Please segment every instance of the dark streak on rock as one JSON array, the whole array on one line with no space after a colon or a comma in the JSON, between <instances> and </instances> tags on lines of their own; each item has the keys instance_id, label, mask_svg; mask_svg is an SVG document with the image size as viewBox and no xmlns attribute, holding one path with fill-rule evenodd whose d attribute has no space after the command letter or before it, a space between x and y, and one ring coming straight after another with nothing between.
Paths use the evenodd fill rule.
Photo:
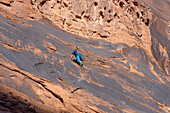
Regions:
<instances>
[{"instance_id":1,"label":"dark streak on rock","mask_svg":"<svg viewBox=\"0 0 170 113\"><path fill-rule=\"evenodd\" d=\"M46 47L49 49L55 52L57 50L55 49L50 47Z\"/></svg>"},{"instance_id":2,"label":"dark streak on rock","mask_svg":"<svg viewBox=\"0 0 170 113\"><path fill-rule=\"evenodd\" d=\"M57 73L55 71L51 71L50 74L55 73Z\"/></svg>"},{"instance_id":3,"label":"dark streak on rock","mask_svg":"<svg viewBox=\"0 0 170 113\"><path fill-rule=\"evenodd\" d=\"M40 62L35 64L34 64L33 68L34 67L41 64L46 64L42 62Z\"/></svg>"},{"instance_id":4,"label":"dark streak on rock","mask_svg":"<svg viewBox=\"0 0 170 113\"><path fill-rule=\"evenodd\" d=\"M103 38L107 38L109 36L104 36L100 34L100 37Z\"/></svg>"},{"instance_id":5,"label":"dark streak on rock","mask_svg":"<svg viewBox=\"0 0 170 113\"><path fill-rule=\"evenodd\" d=\"M9 7L12 5L4 2L0 2L0 3Z\"/></svg>"},{"instance_id":6,"label":"dark streak on rock","mask_svg":"<svg viewBox=\"0 0 170 113\"><path fill-rule=\"evenodd\" d=\"M64 101L62 97L56 94L52 91L49 89L45 87L47 86L41 83L38 84L40 84L49 92L55 97L60 100L63 104L65 107Z\"/></svg>"},{"instance_id":7,"label":"dark streak on rock","mask_svg":"<svg viewBox=\"0 0 170 113\"><path fill-rule=\"evenodd\" d=\"M72 104L73 107L80 112L84 112L76 106Z\"/></svg>"},{"instance_id":8,"label":"dark streak on rock","mask_svg":"<svg viewBox=\"0 0 170 113\"><path fill-rule=\"evenodd\" d=\"M92 111L96 113L101 113L97 111L88 106L88 108L92 110Z\"/></svg>"},{"instance_id":9,"label":"dark streak on rock","mask_svg":"<svg viewBox=\"0 0 170 113\"><path fill-rule=\"evenodd\" d=\"M77 88L74 90L70 92L73 93L80 89L84 89L80 87L78 88Z\"/></svg>"},{"instance_id":10,"label":"dark streak on rock","mask_svg":"<svg viewBox=\"0 0 170 113\"><path fill-rule=\"evenodd\" d=\"M101 60L96 60L98 61L103 65L105 65L105 62Z\"/></svg>"},{"instance_id":11,"label":"dark streak on rock","mask_svg":"<svg viewBox=\"0 0 170 113\"><path fill-rule=\"evenodd\" d=\"M111 56L108 58L120 58L116 56L115 56Z\"/></svg>"}]
</instances>

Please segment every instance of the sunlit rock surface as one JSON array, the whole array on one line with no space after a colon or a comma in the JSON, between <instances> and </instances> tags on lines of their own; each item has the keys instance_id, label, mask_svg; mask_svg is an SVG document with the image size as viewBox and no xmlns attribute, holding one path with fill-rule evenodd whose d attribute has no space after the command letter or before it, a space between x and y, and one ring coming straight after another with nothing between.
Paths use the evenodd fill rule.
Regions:
<instances>
[{"instance_id":1,"label":"sunlit rock surface","mask_svg":"<svg viewBox=\"0 0 170 113\"><path fill-rule=\"evenodd\" d=\"M110 0L106 1L102 0L56 0L0 0L0 7L0 81L1 85L0 94L0 112L38 112L42 113L53 112L105 112L113 113L118 112L146 112L150 113L161 112L170 112L170 96L169 84L170 62L169 58L170 54L170 26L170 1L143 0L139 1L127 0ZM84 65L82 68L74 62L70 60L70 56L75 45L79 47L84 59Z\"/></svg>"}]
</instances>

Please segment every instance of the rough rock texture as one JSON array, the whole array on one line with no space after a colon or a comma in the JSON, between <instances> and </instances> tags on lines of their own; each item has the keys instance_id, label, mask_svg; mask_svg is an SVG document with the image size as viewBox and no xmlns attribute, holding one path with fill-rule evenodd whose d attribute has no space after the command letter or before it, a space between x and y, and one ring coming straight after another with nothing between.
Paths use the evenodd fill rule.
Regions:
<instances>
[{"instance_id":1,"label":"rough rock texture","mask_svg":"<svg viewBox=\"0 0 170 113\"><path fill-rule=\"evenodd\" d=\"M152 37L152 52L155 58L158 62L158 63L163 69L167 75L170 75L170 50L169 52L170 44L170 1L164 0L166 1L162 1L150 0L152 1L142 0L145 1L151 8L153 13L152 18L152 24L150 26L150 30Z\"/></svg>"},{"instance_id":2,"label":"rough rock texture","mask_svg":"<svg viewBox=\"0 0 170 113\"><path fill-rule=\"evenodd\" d=\"M0 16L0 81L1 85L0 94L0 112L50 112L123 112L147 112L151 113L160 112L170 112L170 92L169 87L170 59L170 40L170 28L169 7L170 1L140 0L141 1L127 0L51 0L0 0L0 13L4 16ZM79 46L84 58L84 66L80 67L69 59L71 53L74 46ZM163 10L158 9L160 6ZM63 30L69 31L69 33Z\"/></svg>"},{"instance_id":3,"label":"rough rock texture","mask_svg":"<svg viewBox=\"0 0 170 113\"><path fill-rule=\"evenodd\" d=\"M128 44L130 46L137 45L141 48L145 49L149 55L155 58L158 62L160 67L165 71L168 76L169 74L169 67L170 63L169 62L168 50L170 44L169 39L169 27L168 27L170 15L169 8L169 1L159 1L151 0L153 1L145 0L136 1L132 0L89 0L44 0L2 0L0 3L2 8L0 9L7 11L8 13L17 15L18 17L36 19L38 20L44 18L48 19L56 25L66 30L79 35L89 37L96 37L107 38L112 42L120 42ZM128 34L122 36L122 31L124 31ZM156 7L164 8L163 11ZM153 6L149 10L149 5ZM155 50L155 46L160 49ZM129 39L127 35L131 35ZM150 31L148 26L150 26L151 33ZM151 9L153 9L153 13L152 14ZM155 17L158 15L160 18ZM160 43L160 47L158 47ZM152 32L152 38L151 34Z\"/></svg>"}]
</instances>

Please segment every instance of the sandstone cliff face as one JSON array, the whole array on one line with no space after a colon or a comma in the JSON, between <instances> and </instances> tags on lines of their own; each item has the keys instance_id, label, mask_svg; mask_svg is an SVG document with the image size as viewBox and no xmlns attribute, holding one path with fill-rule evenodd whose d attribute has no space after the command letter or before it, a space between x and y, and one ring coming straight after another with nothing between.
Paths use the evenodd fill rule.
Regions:
<instances>
[{"instance_id":1,"label":"sandstone cliff face","mask_svg":"<svg viewBox=\"0 0 170 113\"><path fill-rule=\"evenodd\" d=\"M0 7L1 15L0 18L0 83L3 84L0 93L1 105L0 110L12 112L12 111L19 112L21 107L25 108L21 112L75 112L154 112L170 112L169 86L170 58L169 25L169 1L165 1L159 2L143 0L138 1L130 0L40 0L0 0ZM69 59L73 46L79 46L84 58L84 68L80 67ZM161 12L157 8L161 3L165 11ZM69 32L62 31L60 28Z\"/></svg>"},{"instance_id":2,"label":"sandstone cliff face","mask_svg":"<svg viewBox=\"0 0 170 113\"><path fill-rule=\"evenodd\" d=\"M169 58L168 54L169 42L168 24L169 20L168 13L169 15L168 6L170 5L166 5L166 0L158 3L153 1L140 0L142 1L126 0L107 0L109 1L101 0L83 0L85 1L79 0L6 0L2 0L1 3L2 9L7 11L20 17L25 18L39 19L44 18L48 19L56 25L64 29L73 33L88 37L106 38L112 42L122 42L127 44L131 46L137 45L146 50L149 55L155 58L158 62L160 67L169 75ZM146 4L150 4L154 7L156 7L156 4L162 4L162 6L165 6L165 11L160 13L164 19L165 17L167 22L163 22L156 17L154 15ZM157 29L152 29L153 27L158 29L160 33L158 40L158 44L153 45L154 41L153 42L150 34L149 25L151 25L151 31L153 35L158 35L153 32ZM156 50L155 46L160 44L165 49L161 49ZM154 55L157 53L161 53L161 51L164 51L162 55ZM122 31L128 33L122 37ZM159 10L155 8L155 14ZM161 39L164 41L161 43ZM161 56L158 58L156 57Z\"/></svg>"}]
</instances>

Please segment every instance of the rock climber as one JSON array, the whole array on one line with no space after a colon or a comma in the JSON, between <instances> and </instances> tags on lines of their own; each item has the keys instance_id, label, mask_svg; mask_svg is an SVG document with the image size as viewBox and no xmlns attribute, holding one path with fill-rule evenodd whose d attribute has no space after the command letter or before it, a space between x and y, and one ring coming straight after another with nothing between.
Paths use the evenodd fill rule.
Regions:
<instances>
[{"instance_id":1,"label":"rock climber","mask_svg":"<svg viewBox=\"0 0 170 113\"><path fill-rule=\"evenodd\" d=\"M78 52L79 48L78 47L74 47L71 57L71 61L73 59L73 55L75 55L75 57L76 57L78 62L80 66L83 66L83 61L82 63L83 58L79 51Z\"/></svg>"}]
</instances>

